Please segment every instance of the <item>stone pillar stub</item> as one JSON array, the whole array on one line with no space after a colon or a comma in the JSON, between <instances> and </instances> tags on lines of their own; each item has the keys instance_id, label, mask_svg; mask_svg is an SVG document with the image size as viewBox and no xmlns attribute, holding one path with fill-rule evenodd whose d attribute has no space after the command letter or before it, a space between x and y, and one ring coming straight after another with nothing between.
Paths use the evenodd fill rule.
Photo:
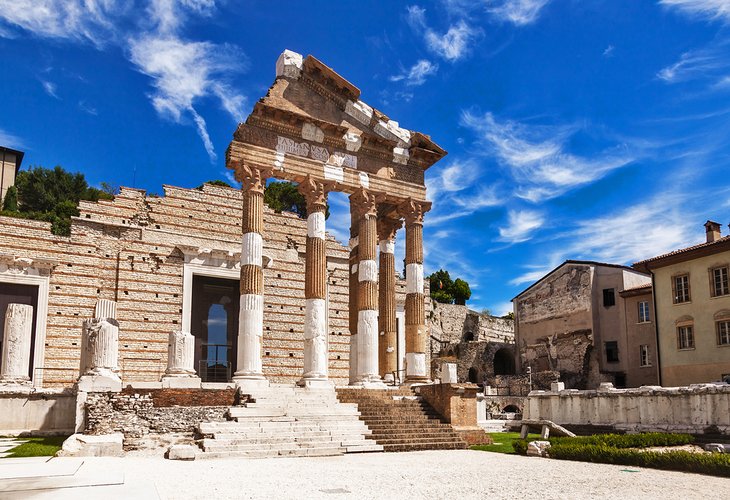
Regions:
<instances>
[{"instance_id":1,"label":"stone pillar stub","mask_svg":"<svg viewBox=\"0 0 730 500\"><path fill-rule=\"evenodd\" d=\"M427 381L429 377L426 366L426 354L428 346L428 337L425 322L425 304L423 266L423 221L424 215L431 207L431 202L421 202L410 199L398 206L398 211L405 220L406 230L406 300L405 307L406 361L406 383L419 383Z\"/></svg>"},{"instance_id":2,"label":"stone pillar stub","mask_svg":"<svg viewBox=\"0 0 730 500\"><path fill-rule=\"evenodd\" d=\"M264 204L263 199L266 180L271 175L272 169L261 169L248 165L240 164L235 167L236 178L242 185L242 239L239 324L237 359L237 370L232 379L240 386L244 385L254 387L268 386L268 382L263 375L262 360L263 315L264 304L263 281L263 219Z\"/></svg>"},{"instance_id":3,"label":"stone pillar stub","mask_svg":"<svg viewBox=\"0 0 730 500\"><path fill-rule=\"evenodd\" d=\"M169 334L168 349L168 362L167 369L162 378L162 386L173 388L196 388L201 386L201 380L196 374L194 367L194 360L195 338L190 332L179 331L174 331Z\"/></svg>"},{"instance_id":4,"label":"stone pillar stub","mask_svg":"<svg viewBox=\"0 0 730 500\"><path fill-rule=\"evenodd\" d=\"M454 384L458 383L457 370L457 364L450 362L443 362L440 369L441 375L441 383L446 384Z\"/></svg>"},{"instance_id":5,"label":"stone pillar stub","mask_svg":"<svg viewBox=\"0 0 730 500\"><path fill-rule=\"evenodd\" d=\"M337 185L333 182L318 182L308 176L298 186L299 192L304 196L307 206L307 230L305 272L305 292L306 306L304 322L304 368L302 378L298 381L298 385L313 388L329 388L334 385L328 378L328 350L327 273L325 219L327 201L327 193Z\"/></svg>"},{"instance_id":6,"label":"stone pillar stub","mask_svg":"<svg viewBox=\"0 0 730 500\"><path fill-rule=\"evenodd\" d=\"M86 361L86 368L78 382L79 390L85 392L104 392L121 390L121 379L119 374L118 359L119 325L114 318L93 318L83 322L83 332L84 339L82 343L86 352L82 355Z\"/></svg>"},{"instance_id":7,"label":"stone pillar stub","mask_svg":"<svg viewBox=\"0 0 730 500\"><path fill-rule=\"evenodd\" d=\"M4 320L4 336L2 350L2 364L0 368L0 383L21 384L26 385L30 384L29 370L31 349L33 310L33 306L22 304L9 304Z\"/></svg>"}]
</instances>

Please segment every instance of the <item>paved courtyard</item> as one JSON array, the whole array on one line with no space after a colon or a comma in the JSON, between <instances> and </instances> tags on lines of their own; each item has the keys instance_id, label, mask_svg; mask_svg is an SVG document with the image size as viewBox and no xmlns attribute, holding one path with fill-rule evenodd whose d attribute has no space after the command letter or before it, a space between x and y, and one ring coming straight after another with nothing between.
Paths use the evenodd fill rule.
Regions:
<instances>
[{"instance_id":1,"label":"paved courtyard","mask_svg":"<svg viewBox=\"0 0 730 500\"><path fill-rule=\"evenodd\" d=\"M20 498L105 498L165 499L188 498L370 498L374 499L403 498L575 499L594 498L611 498L620 499L673 497L678 498L726 499L730 490L730 479L629 467L550 460L472 451L423 451L425 452L347 455L343 457L274 459L228 459L188 462L170 461L155 457L53 459L41 466L32 463L36 475L42 470L49 471L46 478L21 477L2 471L10 466L20 471L21 467L0 459L0 477L16 479L0 479L0 497L5 499ZM63 488L40 490L17 489L54 484Z\"/></svg>"}]
</instances>

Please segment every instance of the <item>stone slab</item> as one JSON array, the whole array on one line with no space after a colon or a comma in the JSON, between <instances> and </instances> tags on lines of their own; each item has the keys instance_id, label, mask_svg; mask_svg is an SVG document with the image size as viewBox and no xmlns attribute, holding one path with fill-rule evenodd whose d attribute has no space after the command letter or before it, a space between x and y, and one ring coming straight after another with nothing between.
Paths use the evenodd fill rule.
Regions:
<instances>
[{"instance_id":1,"label":"stone slab","mask_svg":"<svg viewBox=\"0 0 730 500\"><path fill-rule=\"evenodd\" d=\"M78 390L84 392L120 392L122 388L122 384L119 378L94 375L85 375L81 377L77 383Z\"/></svg>"},{"instance_id":2,"label":"stone slab","mask_svg":"<svg viewBox=\"0 0 730 500\"><path fill-rule=\"evenodd\" d=\"M0 482L0 493L4 494L11 492L25 492L39 490L47 490L65 488L71 488L97 486L118 485L124 485L124 474L120 472L106 472L102 474L95 474L92 476L76 475L70 476L34 477L4 480Z\"/></svg>"},{"instance_id":3,"label":"stone slab","mask_svg":"<svg viewBox=\"0 0 730 500\"><path fill-rule=\"evenodd\" d=\"M0 467L9 465L18 464L33 464L38 465L47 462L54 457L46 456L44 457L26 457L8 458L4 460L0 460Z\"/></svg>"},{"instance_id":4,"label":"stone slab","mask_svg":"<svg viewBox=\"0 0 730 500\"><path fill-rule=\"evenodd\" d=\"M167 458L171 460L195 460L196 454L199 450L199 448L195 446L189 445L174 445L169 448L167 454Z\"/></svg>"},{"instance_id":5,"label":"stone slab","mask_svg":"<svg viewBox=\"0 0 730 500\"><path fill-rule=\"evenodd\" d=\"M198 389L202 388L202 383L200 378L196 377L163 377L161 382L163 388Z\"/></svg>"},{"instance_id":6,"label":"stone slab","mask_svg":"<svg viewBox=\"0 0 730 500\"><path fill-rule=\"evenodd\" d=\"M6 466L0 467L0 481L22 478L50 477L63 476L71 476L75 474L83 464L83 460L77 459L55 459L40 463L16 463Z\"/></svg>"},{"instance_id":7,"label":"stone slab","mask_svg":"<svg viewBox=\"0 0 730 500\"><path fill-rule=\"evenodd\" d=\"M77 457L88 456L123 456L123 442L124 436L120 433L115 434L94 436L81 434L75 434L66 439L58 455L66 457L73 456Z\"/></svg>"}]
</instances>

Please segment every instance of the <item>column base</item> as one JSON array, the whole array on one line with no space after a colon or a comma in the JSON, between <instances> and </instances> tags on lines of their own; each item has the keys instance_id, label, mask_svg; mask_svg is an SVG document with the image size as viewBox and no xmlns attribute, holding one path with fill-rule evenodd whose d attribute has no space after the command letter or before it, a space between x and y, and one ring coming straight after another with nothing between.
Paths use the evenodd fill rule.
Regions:
<instances>
[{"instance_id":1,"label":"column base","mask_svg":"<svg viewBox=\"0 0 730 500\"><path fill-rule=\"evenodd\" d=\"M120 392L122 388L122 384L121 379L117 376L93 375L84 375L79 378L77 385L78 391L85 392Z\"/></svg>"},{"instance_id":2,"label":"column base","mask_svg":"<svg viewBox=\"0 0 730 500\"><path fill-rule=\"evenodd\" d=\"M307 389L320 390L333 390L335 386L334 382L328 379L306 378L302 378L295 384L299 387L302 387Z\"/></svg>"},{"instance_id":3,"label":"column base","mask_svg":"<svg viewBox=\"0 0 730 500\"><path fill-rule=\"evenodd\" d=\"M351 386L360 387L367 389L387 389L387 385L383 382L379 376L375 375L368 375L359 377Z\"/></svg>"},{"instance_id":4,"label":"column base","mask_svg":"<svg viewBox=\"0 0 730 500\"><path fill-rule=\"evenodd\" d=\"M240 392L246 394L251 394L253 391L270 388L270 382L262 375L261 377L247 376L234 376L233 381Z\"/></svg>"},{"instance_id":5,"label":"column base","mask_svg":"<svg viewBox=\"0 0 730 500\"><path fill-rule=\"evenodd\" d=\"M168 375L162 377L161 382L163 388L202 388L202 383L201 378L194 376L166 376Z\"/></svg>"}]
</instances>

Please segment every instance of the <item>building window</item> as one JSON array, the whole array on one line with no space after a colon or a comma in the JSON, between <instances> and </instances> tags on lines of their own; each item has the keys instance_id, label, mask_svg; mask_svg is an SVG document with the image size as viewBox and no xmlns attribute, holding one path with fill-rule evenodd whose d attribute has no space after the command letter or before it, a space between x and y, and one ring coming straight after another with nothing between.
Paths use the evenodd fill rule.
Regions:
<instances>
[{"instance_id":1,"label":"building window","mask_svg":"<svg viewBox=\"0 0 730 500\"><path fill-rule=\"evenodd\" d=\"M650 362L649 353L649 345L640 345L640 366L643 367L651 366Z\"/></svg>"},{"instance_id":2,"label":"building window","mask_svg":"<svg viewBox=\"0 0 730 500\"><path fill-rule=\"evenodd\" d=\"M721 296L730 294L730 289L728 277L728 267L719 267L711 270L712 280L712 285L713 297Z\"/></svg>"},{"instance_id":3,"label":"building window","mask_svg":"<svg viewBox=\"0 0 730 500\"><path fill-rule=\"evenodd\" d=\"M689 274L682 275L673 277L674 293L674 304L689 302L690 301Z\"/></svg>"},{"instance_id":4,"label":"building window","mask_svg":"<svg viewBox=\"0 0 730 500\"><path fill-rule=\"evenodd\" d=\"M615 293L613 288L608 288L610 289L603 289L603 303L604 307L608 307L616 305L615 304Z\"/></svg>"},{"instance_id":5,"label":"building window","mask_svg":"<svg viewBox=\"0 0 730 500\"><path fill-rule=\"evenodd\" d=\"M694 341L693 328L690 324L685 326L680 326L677 328L678 338L678 349L694 349L695 345Z\"/></svg>"},{"instance_id":6,"label":"building window","mask_svg":"<svg viewBox=\"0 0 730 500\"><path fill-rule=\"evenodd\" d=\"M718 345L730 345L730 320L725 320L716 322L717 328L718 341Z\"/></svg>"},{"instance_id":7,"label":"building window","mask_svg":"<svg viewBox=\"0 0 730 500\"><path fill-rule=\"evenodd\" d=\"M605 343L605 349L607 362L612 363L619 362L618 343L615 341L609 341Z\"/></svg>"},{"instance_id":8,"label":"building window","mask_svg":"<svg viewBox=\"0 0 730 500\"><path fill-rule=\"evenodd\" d=\"M641 323L650 322L649 307L649 301L639 301L638 304L638 322Z\"/></svg>"}]
</instances>

